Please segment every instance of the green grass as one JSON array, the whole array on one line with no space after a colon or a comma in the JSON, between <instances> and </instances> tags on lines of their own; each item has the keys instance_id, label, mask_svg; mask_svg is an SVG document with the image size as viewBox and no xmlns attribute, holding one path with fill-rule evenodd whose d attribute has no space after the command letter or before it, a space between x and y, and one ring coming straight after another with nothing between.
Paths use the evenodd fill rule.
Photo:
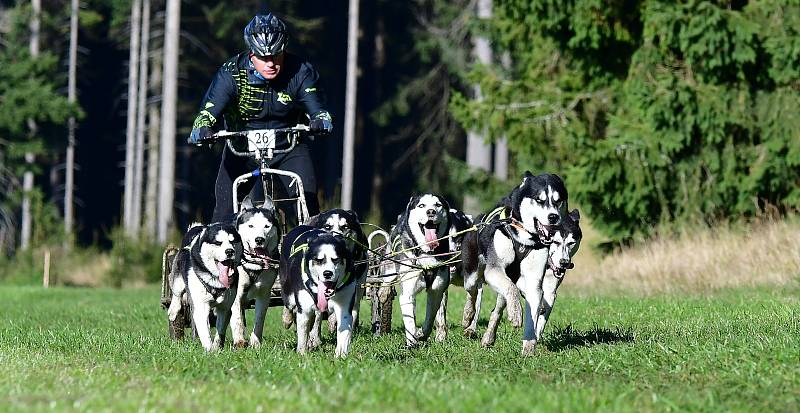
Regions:
<instances>
[{"instance_id":1,"label":"green grass","mask_svg":"<svg viewBox=\"0 0 800 413\"><path fill-rule=\"evenodd\" d=\"M458 323L463 294L455 288L450 300L451 333L445 343L429 343L416 350L405 350L397 316L395 330L390 335L376 339L360 329L354 340L348 360L333 360L333 339L326 331L323 349L303 357L294 354L295 335L280 326L280 308L270 308L264 348L206 354L196 342L171 343L166 334L165 313L159 308L156 289L131 290L52 289L0 286L4 322L0 327L0 410L111 411L311 411L430 411L798 411L800 400L800 307L797 289L726 290L707 297L658 296L645 298L607 297L578 298L563 293L535 357L520 357L521 331L502 323L495 348L483 351L476 340L463 339ZM489 309L487 303L482 313L482 331Z\"/></svg>"}]
</instances>

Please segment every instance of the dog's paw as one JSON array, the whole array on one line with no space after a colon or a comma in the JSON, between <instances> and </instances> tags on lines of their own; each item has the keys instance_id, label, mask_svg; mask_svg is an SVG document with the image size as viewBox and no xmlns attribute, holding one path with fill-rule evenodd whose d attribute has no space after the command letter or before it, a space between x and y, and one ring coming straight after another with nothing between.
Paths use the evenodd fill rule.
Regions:
<instances>
[{"instance_id":1,"label":"dog's paw","mask_svg":"<svg viewBox=\"0 0 800 413\"><path fill-rule=\"evenodd\" d=\"M320 347L322 343L320 337L318 336L311 335L309 338L308 345L308 349L310 350L314 350Z\"/></svg>"},{"instance_id":2,"label":"dog's paw","mask_svg":"<svg viewBox=\"0 0 800 413\"><path fill-rule=\"evenodd\" d=\"M346 358L348 354L348 350L343 347L339 346L336 347L335 354L334 353L335 358L340 359Z\"/></svg>"},{"instance_id":3,"label":"dog's paw","mask_svg":"<svg viewBox=\"0 0 800 413\"><path fill-rule=\"evenodd\" d=\"M477 333L474 329L470 328L465 328L463 332L464 337L470 339L478 338L477 337Z\"/></svg>"},{"instance_id":4,"label":"dog's paw","mask_svg":"<svg viewBox=\"0 0 800 413\"><path fill-rule=\"evenodd\" d=\"M435 340L438 342L442 342L446 339L447 335L448 332L446 327L440 327L436 329L436 331Z\"/></svg>"},{"instance_id":5,"label":"dog's paw","mask_svg":"<svg viewBox=\"0 0 800 413\"><path fill-rule=\"evenodd\" d=\"M427 341L430 335L430 332L426 333L422 329L418 329L414 336L415 336L416 341L420 342L425 341Z\"/></svg>"},{"instance_id":6,"label":"dog's paw","mask_svg":"<svg viewBox=\"0 0 800 413\"><path fill-rule=\"evenodd\" d=\"M233 344L233 348L236 349L243 349L248 347L248 342L243 340L239 341L235 341Z\"/></svg>"},{"instance_id":7,"label":"dog's paw","mask_svg":"<svg viewBox=\"0 0 800 413\"><path fill-rule=\"evenodd\" d=\"M525 356L530 356L534 354L537 341L535 340L523 340L522 347L522 355Z\"/></svg>"},{"instance_id":8,"label":"dog's paw","mask_svg":"<svg viewBox=\"0 0 800 413\"><path fill-rule=\"evenodd\" d=\"M249 339L249 346L256 349L260 347L261 345L262 344L260 339L254 335L251 335Z\"/></svg>"},{"instance_id":9,"label":"dog's paw","mask_svg":"<svg viewBox=\"0 0 800 413\"><path fill-rule=\"evenodd\" d=\"M484 348L488 348L492 347L496 340L496 336L493 332L487 331L484 335L481 341L481 346Z\"/></svg>"}]
</instances>

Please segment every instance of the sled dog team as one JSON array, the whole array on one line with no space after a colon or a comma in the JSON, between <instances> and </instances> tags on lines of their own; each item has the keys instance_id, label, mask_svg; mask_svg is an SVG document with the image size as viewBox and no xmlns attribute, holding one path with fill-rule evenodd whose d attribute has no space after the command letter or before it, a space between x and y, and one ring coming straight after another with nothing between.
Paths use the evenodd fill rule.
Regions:
<instances>
[{"instance_id":1,"label":"sled dog team","mask_svg":"<svg viewBox=\"0 0 800 413\"><path fill-rule=\"evenodd\" d=\"M447 287L451 284L461 285L468 292L463 315L464 335L475 337L483 283L497 292L497 300L481 344L486 347L493 345L504 308L511 325L523 328L522 354L532 354L552 311L557 290L581 242L578 210L568 211L568 194L563 182L557 175L525 173L521 182L490 211L474 219L449 207L445 199L432 193L412 197L391 232L382 266L377 297L390 297L394 284L399 287L399 304L408 348L428 339L435 327L435 339L440 342L446 338ZM367 239L355 212L338 209L323 212L282 236L274 204L254 205L246 199L240 212L227 221L207 225L193 224L185 234L169 275L172 297L167 313L172 324L183 311L188 311L196 334L207 352L223 347L227 326L231 327L234 347L260 346L273 283L279 277L283 302L291 317L284 313L284 324L288 326L296 319L298 353L304 353L320 346L322 313L330 313L329 323L336 336L335 357L345 357L348 353L368 268ZM428 293L422 328L418 328L415 297L424 290ZM246 339L244 311L251 299L256 301L252 332ZM391 301L388 308L381 320L391 320ZM181 327L172 336L180 339L184 333ZM388 332L388 324L378 328Z\"/></svg>"}]
</instances>

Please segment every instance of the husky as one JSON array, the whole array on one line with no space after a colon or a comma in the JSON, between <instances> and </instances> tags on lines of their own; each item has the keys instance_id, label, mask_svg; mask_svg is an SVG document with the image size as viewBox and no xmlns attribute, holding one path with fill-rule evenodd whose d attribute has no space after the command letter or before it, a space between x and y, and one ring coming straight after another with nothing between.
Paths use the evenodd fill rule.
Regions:
<instances>
[{"instance_id":1,"label":"husky","mask_svg":"<svg viewBox=\"0 0 800 413\"><path fill-rule=\"evenodd\" d=\"M554 235L548 250L547 265L541 283L543 298L537 317L534 340L537 344L541 339L542 333L548 321L554 305L558 288L561 284L567 270L574 267L572 259L579 249L582 237L582 232L579 225L580 215L577 208L565 216L559 229ZM482 340L482 345L487 348L494 343L498 325L502 317L502 312L506 305L505 299L498 294L495 308L492 312L486 331ZM533 316L530 306L526 306L525 319L525 337L534 336L534 331L529 331L533 324Z\"/></svg>"},{"instance_id":2,"label":"husky","mask_svg":"<svg viewBox=\"0 0 800 413\"><path fill-rule=\"evenodd\" d=\"M561 178L552 174L533 175L526 171L521 184L499 202L494 210L480 217L481 228L475 233L468 233L462 244L462 260L465 288L468 292L463 317L464 324L476 317L475 306L478 289L484 280L507 302L509 319L513 327L522 327L523 314L520 302L520 292L526 299L526 311L531 306L537 313L542 301L542 279L548 259L548 249L566 213L568 196L567 190ZM523 342L523 355L533 352L536 342L534 334L525 334ZM532 320L524 331L536 331L536 320Z\"/></svg>"},{"instance_id":3,"label":"husky","mask_svg":"<svg viewBox=\"0 0 800 413\"><path fill-rule=\"evenodd\" d=\"M269 199L259 206L255 206L248 196L242 204L242 210L234 216L233 222L243 242L243 256L240 264L237 268L238 274L237 292L233 306L231 325L234 347L240 348L248 346L259 347L262 339L265 316L270 302L272 288L277 277L277 265L279 261L278 246L281 234L279 223L277 219L274 205ZM255 300L255 309L253 329L248 341L245 341L245 322L244 313L250 300Z\"/></svg>"},{"instance_id":4,"label":"husky","mask_svg":"<svg viewBox=\"0 0 800 413\"><path fill-rule=\"evenodd\" d=\"M440 311L444 294L450 282L450 273L447 262L451 255L449 235L453 221L448 203L443 197L429 193L412 197L397 222L390 235L389 253L393 255L395 275L385 277L382 282L387 283L399 282L401 290L399 297L407 347L416 347L419 341L427 340L433 330L435 317L441 318L437 323L436 341L443 341L446 337L446 309ZM428 295L425 319L420 330L417 329L415 312L416 294L427 288ZM381 290L386 291L392 288L384 285ZM383 331L389 326L380 326Z\"/></svg>"},{"instance_id":5,"label":"husky","mask_svg":"<svg viewBox=\"0 0 800 413\"><path fill-rule=\"evenodd\" d=\"M450 250L454 258L459 258L462 244L465 236L474 226L473 217L457 209L451 208L450 213L452 220L451 228L449 233L450 239ZM449 265L451 285L464 286L462 277L463 267L460 259L457 259L453 264ZM438 332L443 329L447 330L446 317L446 311L448 299L448 292L445 291L439 311L437 314L435 326ZM482 286L478 286L477 295L475 302L476 312L479 312L480 305L482 294ZM477 317L474 318L463 325L467 329L471 328L474 332L477 327Z\"/></svg>"},{"instance_id":6,"label":"husky","mask_svg":"<svg viewBox=\"0 0 800 413\"><path fill-rule=\"evenodd\" d=\"M348 355L352 334L352 311L355 301L357 282L357 277L354 273L353 262L343 237L310 226L302 225L292 230L285 236L281 250L279 270L282 294L286 308L297 315L297 352L301 354L314 349L321 344L319 325L317 321L325 311L331 311L337 318L337 342L335 352L335 357L344 357Z\"/></svg>"},{"instance_id":7,"label":"husky","mask_svg":"<svg viewBox=\"0 0 800 413\"><path fill-rule=\"evenodd\" d=\"M174 323L184 304L188 304L195 330L203 346L206 351L218 350L224 345L225 335L231 315L231 311L237 290L237 267L241 260L243 248L241 238L233 225L222 223L215 223L207 226L192 224L181 242L181 249L175 257L172 271L169 276L172 292L172 297L168 312L169 320ZM216 332L212 340L209 322L211 317L216 317Z\"/></svg>"},{"instance_id":8,"label":"husky","mask_svg":"<svg viewBox=\"0 0 800 413\"><path fill-rule=\"evenodd\" d=\"M351 210L333 209L321 213L309 219L306 225L321 229L332 234L337 234L343 237L350 255L354 261L354 274L357 278L358 285L356 289L356 297L352 312L354 330L358 327L360 302L363 296L362 286L366 283L368 266L367 257L367 238L362 229L357 213ZM329 327L332 333L336 328L336 318L329 318Z\"/></svg>"}]
</instances>

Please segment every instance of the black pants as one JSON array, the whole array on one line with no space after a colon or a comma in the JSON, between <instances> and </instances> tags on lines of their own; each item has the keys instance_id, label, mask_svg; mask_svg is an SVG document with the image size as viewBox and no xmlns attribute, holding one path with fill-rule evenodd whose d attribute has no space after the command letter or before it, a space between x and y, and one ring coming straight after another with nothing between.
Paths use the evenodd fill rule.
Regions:
<instances>
[{"instance_id":1,"label":"black pants","mask_svg":"<svg viewBox=\"0 0 800 413\"><path fill-rule=\"evenodd\" d=\"M233 213L232 186L234 180L239 176L245 173L251 172L259 168L258 162L254 159L233 154L226 145L223 151L215 187L215 208L211 222L218 222L228 217ZM317 215L319 211L319 205L316 194L317 190L315 175L309 148L305 143L299 143L291 152L275 156L267 165L271 168L293 172L299 175L303 184L308 211L311 216ZM262 178L269 179L268 185L274 185L277 197L296 196L296 188L289 188L290 178L283 176L278 177L270 176L266 177L251 178L238 187L238 203L249 193L254 203L264 199L261 182ZM293 222L296 215L294 203L285 202L277 204Z\"/></svg>"}]
</instances>

